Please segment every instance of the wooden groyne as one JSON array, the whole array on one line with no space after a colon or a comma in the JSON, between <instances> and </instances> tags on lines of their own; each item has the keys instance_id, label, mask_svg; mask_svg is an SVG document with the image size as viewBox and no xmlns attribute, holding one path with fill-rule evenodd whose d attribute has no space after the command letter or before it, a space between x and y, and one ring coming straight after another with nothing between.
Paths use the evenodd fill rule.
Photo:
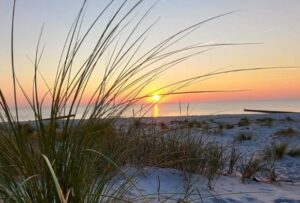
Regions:
<instances>
[{"instance_id":1,"label":"wooden groyne","mask_svg":"<svg viewBox=\"0 0 300 203\"><path fill-rule=\"evenodd\" d=\"M278 111L268 110L264 110L250 109L244 109L245 112L249 112L264 113L270 113L274 114L285 113L300 113L298 112L283 111Z\"/></svg>"}]
</instances>

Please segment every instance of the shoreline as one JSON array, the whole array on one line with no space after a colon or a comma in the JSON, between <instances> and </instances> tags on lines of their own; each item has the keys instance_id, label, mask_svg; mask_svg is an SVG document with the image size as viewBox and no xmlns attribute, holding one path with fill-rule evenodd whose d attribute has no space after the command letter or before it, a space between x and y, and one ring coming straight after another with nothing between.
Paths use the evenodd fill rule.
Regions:
<instances>
[{"instance_id":1,"label":"shoreline","mask_svg":"<svg viewBox=\"0 0 300 203\"><path fill-rule=\"evenodd\" d=\"M201 115L196 115L192 114L192 115L170 116L161 116L153 117L149 116L141 117L121 117L118 119L123 120L137 119L144 120L150 120L163 121L182 120L186 120L184 119L191 120L195 119L198 120L208 120L212 119L221 120L225 119L234 120L244 117L251 119L271 118L276 119L284 119L288 117L295 120L299 120L300 122L300 113L296 112L294 113L255 113L235 114L231 114ZM21 120L18 122L23 123L31 123L35 124L36 120ZM46 118L42 120L45 122L49 122L50 118ZM75 118L74 120L75 122L81 120L80 118ZM64 119L59 119L59 121L62 121L66 119ZM88 118L83 120L88 121ZM1 125L4 122L0 122ZM69 119L72 120L74 119Z\"/></svg>"}]
</instances>

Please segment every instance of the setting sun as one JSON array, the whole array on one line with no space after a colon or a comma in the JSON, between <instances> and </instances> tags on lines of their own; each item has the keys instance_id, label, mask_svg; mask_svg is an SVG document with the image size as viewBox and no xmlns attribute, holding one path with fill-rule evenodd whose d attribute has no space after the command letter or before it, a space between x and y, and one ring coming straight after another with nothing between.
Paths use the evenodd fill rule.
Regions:
<instances>
[{"instance_id":1,"label":"setting sun","mask_svg":"<svg viewBox=\"0 0 300 203\"><path fill-rule=\"evenodd\" d=\"M156 94L152 96L152 100L153 102L157 102L160 101L161 97L160 95Z\"/></svg>"},{"instance_id":2,"label":"setting sun","mask_svg":"<svg viewBox=\"0 0 300 203\"><path fill-rule=\"evenodd\" d=\"M0 0L0 202L109 202L123 201L134 202L223 202L300 203L300 25L300 0L210 0L71 0L67 1L57 0Z\"/></svg>"}]
</instances>

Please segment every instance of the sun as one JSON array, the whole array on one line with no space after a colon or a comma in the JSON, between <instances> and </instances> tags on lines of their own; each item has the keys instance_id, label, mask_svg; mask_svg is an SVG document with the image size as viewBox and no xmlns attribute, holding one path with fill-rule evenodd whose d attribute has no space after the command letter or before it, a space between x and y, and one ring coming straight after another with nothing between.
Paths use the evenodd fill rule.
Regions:
<instances>
[{"instance_id":1,"label":"sun","mask_svg":"<svg viewBox=\"0 0 300 203\"><path fill-rule=\"evenodd\" d=\"M161 97L160 95L156 94L152 96L152 101L156 103L159 101L160 101Z\"/></svg>"}]
</instances>

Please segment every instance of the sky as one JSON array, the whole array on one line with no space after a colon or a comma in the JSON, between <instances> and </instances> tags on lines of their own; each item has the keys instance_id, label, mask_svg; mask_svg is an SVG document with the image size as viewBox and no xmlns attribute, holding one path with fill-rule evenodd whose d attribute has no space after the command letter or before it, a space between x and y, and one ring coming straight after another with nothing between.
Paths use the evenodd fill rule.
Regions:
<instances>
[{"instance_id":1,"label":"sky","mask_svg":"<svg viewBox=\"0 0 300 203\"><path fill-rule=\"evenodd\" d=\"M206 52L196 56L176 66L159 77L157 81L149 85L145 91L152 91L160 87L183 79L216 71L225 70L274 66L279 67L300 67L300 0L294 0L168 0L159 0L143 24L145 27L159 18L143 45L142 51L145 51L172 34L188 26L201 21L227 12L236 11L232 14L216 19L205 24L185 39L179 42L174 48L200 43L258 43L250 45L214 47ZM35 49L42 25L44 25L44 31L42 39L42 43L45 47L40 70L48 82L52 85L59 57L67 32L81 5L82 0L25 0L18 0L16 6L15 33L15 59L17 76L26 91L31 92L33 68L29 58L34 58ZM251 100L290 99L300 99L300 69L276 69L271 70L246 72L222 75L192 84L181 90L183 91L226 90L238 90L242 89L250 91L235 93L193 94L171 96L165 99L165 102L177 102L179 98L183 101L191 102L198 101ZM9 102L12 103L12 96L10 60L10 28L12 8L12 1L0 0L0 88L5 94ZM83 28L93 20L108 1L88 0L87 8ZM84 59L97 35L97 31L103 29L103 24L99 23L87 43L81 51L82 55L78 58L78 65ZM140 16L156 1L150 0L145 0L144 4L137 10L136 15ZM117 0L105 17L106 20L110 18L113 11L122 0ZM41 92L46 91L46 87L40 85ZM19 99L22 104L26 103L23 97Z\"/></svg>"}]
</instances>

